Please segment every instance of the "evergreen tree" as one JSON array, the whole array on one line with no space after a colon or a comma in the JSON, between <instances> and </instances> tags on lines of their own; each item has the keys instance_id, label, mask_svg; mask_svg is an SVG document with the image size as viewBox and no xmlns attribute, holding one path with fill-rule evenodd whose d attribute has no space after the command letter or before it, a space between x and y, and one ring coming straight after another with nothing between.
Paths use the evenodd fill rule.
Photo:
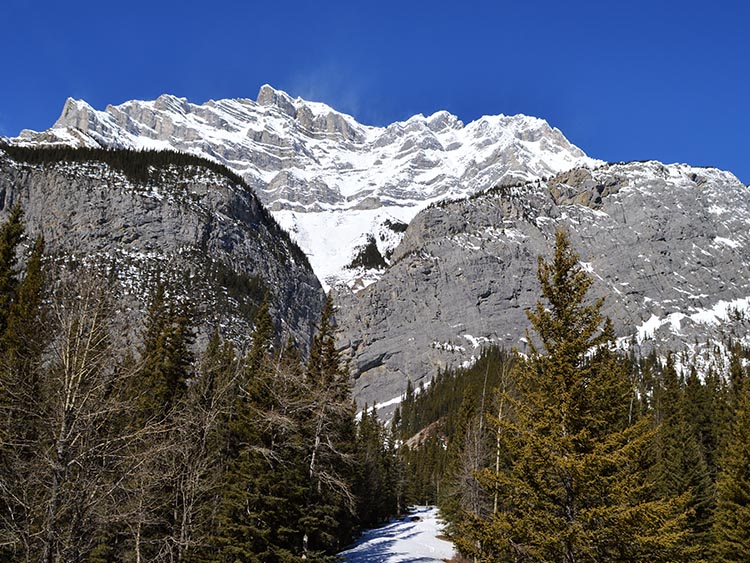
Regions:
<instances>
[{"instance_id":1,"label":"evergreen tree","mask_svg":"<svg viewBox=\"0 0 750 563\"><path fill-rule=\"evenodd\" d=\"M30 507L23 499L29 496L23 475L30 471L37 452L39 438L45 427L42 421L41 392L42 354L52 336L44 328L46 307L44 301L46 290L45 276L42 268L43 238L38 238L26 263L25 276L19 281L16 270L17 247L23 237L22 209L16 205L11 211L9 219L0 227L0 322L2 328L0 335L0 561L20 558L20 549L28 543Z\"/></svg>"},{"instance_id":2,"label":"evergreen tree","mask_svg":"<svg viewBox=\"0 0 750 563\"><path fill-rule=\"evenodd\" d=\"M685 552L684 557L687 562L692 557L699 559L706 555L705 550L715 500L713 488L703 451L699 442L699 438L687 417L689 410L697 405L689 405L675 367L673 355L669 354L663 371L661 384L656 388L657 446L657 460L655 467L657 485L660 496L667 499L682 496L686 498L687 520L690 531L689 543L692 549Z\"/></svg>"},{"instance_id":3,"label":"evergreen tree","mask_svg":"<svg viewBox=\"0 0 750 563\"><path fill-rule=\"evenodd\" d=\"M750 561L750 387L747 383L746 373L741 378L738 370L732 382L738 387L733 390L736 406L727 443L720 458L720 471L717 483L717 494L718 498L713 529L715 540L715 562L720 563L736 563Z\"/></svg>"},{"instance_id":4,"label":"evergreen tree","mask_svg":"<svg viewBox=\"0 0 750 563\"><path fill-rule=\"evenodd\" d=\"M317 332L313 340L305 374L305 393L301 424L304 453L306 462L308 490L300 526L303 533L303 554L308 559L326 560L325 554L335 552L351 533L354 524L353 518L356 513L356 499L352 490L353 478L353 448L355 441L354 408L352 403L348 372L342 364L335 343L334 305L330 294L325 302Z\"/></svg>"},{"instance_id":5,"label":"evergreen tree","mask_svg":"<svg viewBox=\"0 0 750 563\"><path fill-rule=\"evenodd\" d=\"M299 375L294 354L286 349L283 357L272 354L273 326L266 302L257 312L251 346L235 391L225 447L225 468L221 484L221 499L218 509L214 542L217 548L211 561L223 562L246 561L271 562L295 560L301 548L301 535L298 530L299 507L303 505L306 480L304 461L300 453L298 422L289 414L296 411L299 400Z\"/></svg>"},{"instance_id":6,"label":"evergreen tree","mask_svg":"<svg viewBox=\"0 0 750 563\"><path fill-rule=\"evenodd\" d=\"M11 306L15 299L19 281L16 267L18 247L23 239L25 227L23 220L23 211L20 205L16 204L11 208L8 219L0 228L0 334L4 333L6 329Z\"/></svg>"},{"instance_id":7,"label":"evergreen tree","mask_svg":"<svg viewBox=\"0 0 750 563\"><path fill-rule=\"evenodd\" d=\"M540 301L529 316L542 348L529 336L531 347L528 359L522 362L514 377L515 395L505 394L513 415L498 421L503 448L508 452L510 469L483 473L489 490L499 492L500 505L489 518L476 518L472 535L453 538L462 552L489 561L606 562L629 561L677 561L685 534L680 504L671 500L654 500L649 481L649 452L652 439L647 420L629 423L632 387L626 365L611 350L614 338L611 324L601 316L602 300L586 305L585 296L592 282L582 270L565 233L557 232L554 257L549 262L539 259L538 277L546 305Z\"/></svg>"},{"instance_id":8,"label":"evergreen tree","mask_svg":"<svg viewBox=\"0 0 750 563\"><path fill-rule=\"evenodd\" d=\"M141 350L142 366L131 392L138 407L137 418L142 425L149 420L156 420L166 416L186 388L194 358L191 349L193 338L192 320L188 305L167 301L165 284L160 278L156 283L147 313Z\"/></svg>"}]
</instances>

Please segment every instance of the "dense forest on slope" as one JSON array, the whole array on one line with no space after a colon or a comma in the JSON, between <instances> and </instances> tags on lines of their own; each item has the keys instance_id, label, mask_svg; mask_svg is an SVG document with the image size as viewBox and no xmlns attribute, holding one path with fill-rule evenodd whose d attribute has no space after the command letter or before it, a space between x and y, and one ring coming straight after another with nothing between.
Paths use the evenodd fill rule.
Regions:
<instances>
[{"instance_id":1,"label":"dense forest on slope","mask_svg":"<svg viewBox=\"0 0 750 563\"><path fill-rule=\"evenodd\" d=\"M170 286L156 281L139 340L122 347L113 336L117 312L106 277L82 264L72 274L44 258L44 240L38 239L23 258L24 223L21 209L16 205L0 229L0 561L88 562L147 561L193 562L276 561L329 561L363 526L374 524L395 513L399 499L383 490L395 469L393 451L381 424L368 414L357 423L346 370L342 368L333 340L333 303L327 302L307 359L301 358L293 343L275 348L274 326L266 303L257 310L251 349L242 356L217 328L207 346L195 349L191 302L174 298Z\"/></svg>"},{"instance_id":2,"label":"dense forest on slope","mask_svg":"<svg viewBox=\"0 0 750 563\"><path fill-rule=\"evenodd\" d=\"M610 323L599 313L603 302L584 299L590 283L564 233L559 233L553 259L540 262L539 276L544 298L529 314L533 330L529 355L522 357L490 348L472 368L442 372L428 389L408 390L394 419L394 432L403 442L400 453L406 465L406 489L421 502L437 502L448 523L449 534L463 555L476 561L592 561L747 561L750 556L750 478L749 427L750 383L749 350L729 342L717 347L717 356L729 352L725 370L702 373L685 357L635 357L616 350Z\"/></svg>"}]
</instances>

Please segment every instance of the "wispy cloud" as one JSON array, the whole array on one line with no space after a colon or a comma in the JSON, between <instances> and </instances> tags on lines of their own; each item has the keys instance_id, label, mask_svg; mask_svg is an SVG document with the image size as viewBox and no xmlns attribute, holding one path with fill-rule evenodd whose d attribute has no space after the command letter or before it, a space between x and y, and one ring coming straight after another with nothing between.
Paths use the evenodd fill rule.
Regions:
<instances>
[{"instance_id":1,"label":"wispy cloud","mask_svg":"<svg viewBox=\"0 0 750 563\"><path fill-rule=\"evenodd\" d=\"M289 93L307 100L324 102L337 110L354 116L358 121L369 124L380 125L384 124L387 118L378 114L372 102L372 89L375 85L373 77L364 74L360 71L334 62L330 62L301 70L289 77Z\"/></svg>"}]
</instances>

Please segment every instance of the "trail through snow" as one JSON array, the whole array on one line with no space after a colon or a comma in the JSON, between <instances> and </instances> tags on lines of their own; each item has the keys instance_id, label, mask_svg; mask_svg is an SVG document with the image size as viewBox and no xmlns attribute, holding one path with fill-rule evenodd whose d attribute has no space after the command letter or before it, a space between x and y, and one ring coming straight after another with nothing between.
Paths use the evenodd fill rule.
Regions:
<instances>
[{"instance_id":1,"label":"trail through snow","mask_svg":"<svg viewBox=\"0 0 750 563\"><path fill-rule=\"evenodd\" d=\"M414 509L410 514L399 520L395 520L382 527L366 531L355 546L340 554L346 563L441 563L450 559L455 555L453 545L448 541L437 538L442 532L442 522L440 521L437 508L420 506Z\"/></svg>"}]
</instances>

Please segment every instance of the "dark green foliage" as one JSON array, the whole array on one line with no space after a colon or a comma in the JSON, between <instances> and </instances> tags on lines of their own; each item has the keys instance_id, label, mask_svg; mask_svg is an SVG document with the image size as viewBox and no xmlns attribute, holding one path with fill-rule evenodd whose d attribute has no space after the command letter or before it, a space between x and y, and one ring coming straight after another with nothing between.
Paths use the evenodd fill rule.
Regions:
<instances>
[{"instance_id":1,"label":"dark green foliage","mask_svg":"<svg viewBox=\"0 0 750 563\"><path fill-rule=\"evenodd\" d=\"M474 454L479 455L475 448L481 444L482 450L494 449L494 438L489 425L485 423L487 416L496 411L495 389L501 387L503 378L515 361L515 356L494 346L484 350L475 364L471 367L438 372L429 387L420 389L416 394L410 382L392 421L394 434L406 442L399 452L406 467L405 490L407 502L421 504L437 504L440 500L452 495L451 477L444 481L449 459L453 459L454 471L458 458L463 456L463 444L467 438L466 432L472 433L471 439L478 438L479 426L482 425L482 438L474 442ZM473 414L473 423L469 426L463 418L469 409ZM484 422L479 415L480 411L484 413Z\"/></svg>"},{"instance_id":2,"label":"dark green foliage","mask_svg":"<svg viewBox=\"0 0 750 563\"><path fill-rule=\"evenodd\" d=\"M261 276L250 276L234 269L221 262L207 263L207 271L209 278L213 280L221 287L226 288L228 295L238 303L240 312L249 319L254 318L258 307L266 296L269 291Z\"/></svg>"},{"instance_id":3,"label":"dark green foliage","mask_svg":"<svg viewBox=\"0 0 750 563\"><path fill-rule=\"evenodd\" d=\"M45 330L46 307L44 301L46 294L46 281L42 269L43 239L38 238L27 261L24 275L20 276L20 268L17 264L18 247L24 236L23 212L18 205L11 209L9 218L0 228L0 344L0 561L12 560L21 557L21 546L30 540L28 531L34 517L26 500L32 491L25 491L23 477L18 473L32 471L32 462L40 435L44 430L39 410L41 393L38 369L42 361L42 352L49 341L50 336Z\"/></svg>"},{"instance_id":4,"label":"dark green foliage","mask_svg":"<svg viewBox=\"0 0 750 563\"><path fill-rule=\"evenodd\" d=\"M354 405L351 399L350 385L348 372L341 363L335 342L335 327L333 302L330 294L325 303L312 345L304 376L305 385L301 407L302 424L301 431L302 449L308 476L306 499L300 523L303 534L303 553L314 558L316 553L332 552L344 545L340 541L352 533L356 512L356 499L353 491L355 432L354 415Z\"/></svg>"},{"instance_id":5,"label":"dark green foliage","mask_svg":"<svg viewBox=\"0 0 750 563\"><path fill-rule=\"evenodd\" d=\"M0 333L5 331L7 324L7 317L10 311L10 307L15 297L18 281L16 265L18 248L24 236L23 211L19 205L15 205L11 210L8 220L0 228Z\"/></svg>"},{"instance_id":6,"label":"dark green foliage","mask_svg":"<svg viewBox=\"0 0 750 563\"><path fill-rule=\"evenodd\" d=\"M392 221L386 218L384 225L393 231L397 233L403 233L408 229L408 224L398 221Z\"/></svg>"},{"instance_id":7,"label":"dark green foliage","mask_svg":"<svg viewBox=\"0 0 750 563\"><path fill-rule=\"evenodd\" d=\"M415 395L413 385L408 381L406 393L400 405L399 414L400 420L394 423L401 437L406 439L439 420L442 435L453 435L456 425L460 405L468 394L477 405L482 401L481 393L485 393L485 407L489 408L491 404L491 390L498 387L503 374L515 360L513 354L496 347L491 347L484 350L475 364L469 368L461 368L437 373L428 388Z\"/></svg>"},{"instance_id":8,"label":"dark green foliage","mask_svg":"<svg viewBox=\"0 0 750 563\"><path fill-rule=\"evenodd\" d=\"M734 406L733 418L729 431L726 444L720 457L720 470L717 482L717 504L713 528L715 537L714 560L719 563L737 563L750 560L750 387L748 370L738 365L732 379L732 394Z\"/></svg>"},{"instance_id":9,"label":"dark green foliage","mask_svg":"<svg viewBox=\"0 0 750 563\"><path fill-rule=\"evenodd\" d=\"M194 360L190 349L194 338L189 304L167 302L165 292L165 284L159 279L153 292L146 319L142 346L141 350L142 366L133 382L132 395L138 407L137 417L142 421L166 416L185 390L187 382L191 375L191 366Z\"/></svg>"},{"instance_id":10,"label":"dark green foliage","mask_svg":"<svg viewBox=\"0 0 750 563\"><path fill-rule=\"evenodd\" d=\"M370 412L365 405L357 429L355 460L355 472L354 491L358 500L357 507L357 524L362 527L373 527L389 518L399 514L404 494L403 469L398 462L392 436L378 419L374 409Z\"/></svg>"},{"instance_id":11,"label":"dark green foliage","mask_svg":"<svg viewBox=\"0 0 750 563\"><path fill-rule=\"evenodd\" d=\"M190 166L205 168L230 179L237 184L245 185L244 180L225 166L214 161L188 153L165 150L142 150L144 151L80 147L72 147L61 145L50 147L31 147L3 144L0 148L16 161L32 164L43 164L61 162L85 163L90 162L101 162L124 173L132 182L141 183L150 180L155 170L171 165L183 167Z\"/></svg>"},{"instance_id":12,"label":"dark green foliage","mask_svg":"<svg viewBox=\"0 0 750 563\"><path fill-rule=\"evenodd\" d=\"M715 495L704 450L700 441L700 418L705 416L700 409L700 403L688 404L686 393L674 366L672 355L668 355L666 364L661 374L660 384L655 391L655 415L657 424L655 476L659 494L664 498L686 496L687 521L690 531L689 541L696 550L696 557L707 555L701 547L708 544L708 534L715 502ZM692 421L688 417L692 410L695 416ZM697 385L693 380L692 387Z\"/></svg>"}]
</instances>

